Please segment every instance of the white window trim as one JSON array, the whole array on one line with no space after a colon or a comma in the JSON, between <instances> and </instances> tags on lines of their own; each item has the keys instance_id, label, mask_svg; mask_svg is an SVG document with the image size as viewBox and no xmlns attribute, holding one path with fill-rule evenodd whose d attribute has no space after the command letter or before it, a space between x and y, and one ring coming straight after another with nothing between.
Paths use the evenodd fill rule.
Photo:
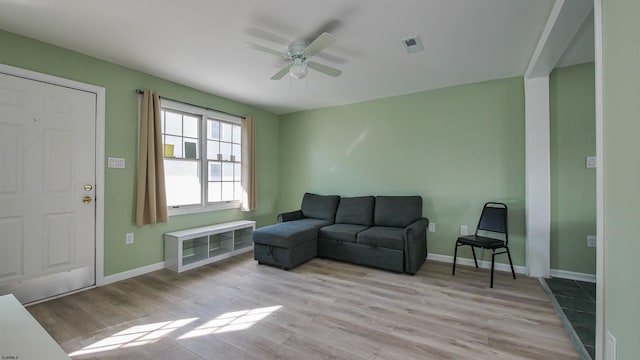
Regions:
<instances>
[{"instance_id":1,"label":"white window trim","mask_svg":"<svg viewBox=\"0 0 640 360\"><path fill-rule=\"evenodd\" d=\"M241 125L242 118L202 107L195 106L167 99L161 98L161 108L165 108L194 114L202 117L201 119L199 140L202 147L202 138L206 132L206 122L208 118L213 118L224 121L235 123ZM168 216L173 216L199 213L241 208L241 200L224 201L211 204L207 203L204 190L204 185L201 185L201 204L191 205L186 205L178 207L168 206ZM201 146L201 168L203 164L205 155Z\"/></svg>"}]
</instances>

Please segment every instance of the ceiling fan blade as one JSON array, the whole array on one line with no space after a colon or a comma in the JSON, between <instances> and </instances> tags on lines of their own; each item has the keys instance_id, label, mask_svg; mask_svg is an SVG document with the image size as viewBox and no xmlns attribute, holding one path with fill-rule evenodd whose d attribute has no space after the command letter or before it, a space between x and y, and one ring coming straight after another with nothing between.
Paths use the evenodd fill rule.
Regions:
<instances>
[{"instance_id":1,"label":"ceiling fan blade","mask_svg":"<svg viewBox=\"0 0 640 360\"><path fill-rule=\"evenodd\" d=\"M287 65L275 74L269 79L273 80L277 80L281 79L289 72L290 66L291 65Z\"/></svg>"},{"instance_id":2,"label":"ceiling fan blade","mask_svg":"<svg viewBox=\"0 0 640 360\"><path fill-rule=\"evenodd\" d=\"M308 64L308 67L317 71L333 77L336 77L342 74L342 71L338 69L328 66L320 64L315 62L310 61L306 63Z\"/></svg>"},{"instance_id":3,"label":"ceiling fan blade","mask_svg":"<svg viewBox=\"0 0 640 360\"><path fill-rule=\"evenodd\" d=\"M335 37L329 33L325 32L320 35L304 49L304 52L307 58L308 58L314 55L329 46L335 42Z\"/></svg>"},{"instance_id":4,"label":"ceiling fan blade","mask_svg":"<svg viewBox=\"0 0 640 360\"><path fill-rule=\"evenodd\" d=\"M245 45L255 50L256 50L274 55L280 57L287 57L287 54L268 48L257 44L251 43L245 43Z\"/></svg>"}]
</instances>

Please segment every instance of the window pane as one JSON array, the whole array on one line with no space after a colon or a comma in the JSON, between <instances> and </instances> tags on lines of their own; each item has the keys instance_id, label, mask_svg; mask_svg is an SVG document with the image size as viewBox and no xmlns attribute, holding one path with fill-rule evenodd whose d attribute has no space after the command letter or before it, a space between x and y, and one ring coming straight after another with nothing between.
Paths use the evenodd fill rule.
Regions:
<instances>
[{"instance_id":1,"label":"window pane","mask_svg":"<svg viewBox=\"0 0 640 360\"><path fill-rule=\"evenodd\" d=\"M232 182L222 182L222 201L229 201L234 200L234 183Z\"/></svg>"},{"instance_id":2,"label":"window pane","mask_svg":"<svg viewBox=\"0 0 640 360\"><path fill-rule=\"evenodd\" d=\"M230 161L231 151L231 144L229 143L220 143L220 152L222 155L222 160Z\"/></svg>"},{"instance_id":3,"label":"window pane","mask_svg":"<svg viewBox=\"0 0 640 360\"><path fill-rule=\"evenodd\" d=\"M233 163L225 162L226 163L222 163L222 181L233 181L233 174L234 168Z\"/></svg>"},{"instance_id":4,"label":"window pane","mask_svg":"<svg viewBox=\"0 0 640 360\"><path fill-rule=\"evenodd\" d=\"M241 164L239 163L235 163L234 166L234 181L241 181Z\"/></svg>"},{"instance_id":5,"label":"window pane","mask_svg":"<svg viewBox=\"0 0 640 360\"><path fill-rule=\"evenodd\" d=\"M219 162L209 162L209 181L221 181L222 179L221 163Z\"/></svg>"},{"instance_id":6,"label":"window pane","mask_svg":"<svg viewBox=\"0 0 640 360\"><path fill-rule=\"evenodd\" d=\"M199 118L194 116L188 115L184 115L183 120L183 136L188 137L197 138L198 136L198 122Z\"/></svg>"},{"instance_id":7,"label":"window pane","mask_svg":"<svg viewBox=\"0 0 640 360\"><path fill-rule=\"evenodd\" d=\"M217 160L217 155L219 152L219 143L218 141L214 141L208 140L207 143L207 159L210 160Z\"/></svg>"},{"instance_id":8,"label":"window pane","mask_svg":"<svg viewBox=\"0 0 640 360\"><path fill-rule=\"evenodd\" d=\"M183 158L183 150L182 139L181 137L171 136L167 135L166 137L165 135L165 144L173 144L174 146L174 157L177 158Z\"/></svg>"},{"instance_id":9,"label":"window pane","mask_svg":"<svg viewBox=\"0 0 640 360\"><path fill-rule=\"evenodd\" d=\"M208 185L208 202L215 202L222 201L221 192L221 183L219 182L209 182Z\"/></svg>"},{"instance_id":10,"label":"window pane","mask_svg":"<svg viewBox=\"0 0 640 360\"><path fill-rule=\"evenodd\" d=\"M233 142L238 144L241 143L241 127L238 125L234 125L233 128Z\"/></svg>"},{"instance_id":11,"label":"window pane","mask_svg":"<svg viewBox=\"0 0 640 360\"><path fill-rule=\"evenodd\" d=\"M234 182L235 196L234 194L235 200L242 200L242 198L243 190L240 182Z\"/></svg>"},{"instance_id":12,"label":"window pane","mask_svg":"<svg viewBox=\"0 0 640 360\"><path fill-rule=\"evenodd\" d=\"M174 206L195 204L199 204L201 198L200 191L201 187L200 178L200 164L196 161L186 161L165 159L164 163L165 167L165 180L168 206Z\"/></svg>"},{"instance_id":13,"label":"window pane","mask_svg":"<svg viewBox=\"0 0 640 360\"><path fill-rule=\"evenodd\" d=\"M179 135L178 136L182 135L182 114L166 111L165 124L165 134Z\"/></svg>"},{"instance_id":14,"label":"window pane","mask_svg":"<svg viewBox=\"0 0 640 360\"><path fill-rule=\"evenodd\" d=\"M241 162L241 147L239 144L235 144L233 145L232 146L232 153L235 157L235 161L237 162Z\"/></svg>"},{"instance_id":15,"label":"window pane","mask_svg":"<svg viewBox=\"0 0 640 360\"><path fill-rule=\"evenodd\" d=\"M219 140L220 138L220 122L218 121L212 120L208 120L207 133L207 138L210 139L215 140Z\"/></svg>"},{"instance_id":16,"label":"window pane","mask_svg":"<svg viewBox=\"0 0 640 360\"><path fill-rule=\"evenodd\" d=\"M231 142L232 140L232 125L228 123L222 122L221 123L221 140L224 141Z\"/></svg>"},{"instance_id":17,"label":"window pane","mask_svg":"<svg viewBox=\"0 0 640 360\"><path fill-rule=\"evenodd\" d=\"M196 139L184 138L184 158L191 159L198 159L199 157L198 147L197 145L198 139Z\"/></svg>"}]
</instances>

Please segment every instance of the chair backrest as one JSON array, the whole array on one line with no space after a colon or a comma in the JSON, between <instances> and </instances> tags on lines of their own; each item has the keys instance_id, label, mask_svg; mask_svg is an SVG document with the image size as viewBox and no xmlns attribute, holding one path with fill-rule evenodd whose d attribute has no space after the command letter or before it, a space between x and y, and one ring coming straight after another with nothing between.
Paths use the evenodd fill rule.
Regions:
<instances>
[{"instance_id":1,"label":"chair backrest","mask_svg":"<svg viewBox=\"0 0 640 360\"><path fill-rule=\"evenodd\" d=\"M504 234L505 238L505 244L508 243L508 234L507 215L508 211L507 207L504 203L488 202L484 204L484 206L475 232L477 236L479 231L485 231Z\"/></svg>"}]
</instances>

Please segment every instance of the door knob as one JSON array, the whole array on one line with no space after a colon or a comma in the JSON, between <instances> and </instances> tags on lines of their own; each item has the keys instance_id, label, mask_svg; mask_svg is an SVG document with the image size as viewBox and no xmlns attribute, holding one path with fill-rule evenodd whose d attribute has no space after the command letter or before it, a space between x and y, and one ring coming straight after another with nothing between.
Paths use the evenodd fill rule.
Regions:
<instances>
[{"instance_id":1,"label":"door knob","mask_svg":"<svg viewBox=\"0 0 640 360\"><path fill-rule=\"evenodd\" d=\"M93 188L94 187L90 184L85 184L83 187L85 191L91 191Z\"/></svg>"},{"instance_id":2,"label":"door knob","mask_svg":"<svg viewBox=\"0 0 640 360\"><path fill-rule=\"evenodd\" d=\"M84 196L82 199L83 203L88 204L92 201L92 197L90 196Z\"/></svg>"}]
</instances>

